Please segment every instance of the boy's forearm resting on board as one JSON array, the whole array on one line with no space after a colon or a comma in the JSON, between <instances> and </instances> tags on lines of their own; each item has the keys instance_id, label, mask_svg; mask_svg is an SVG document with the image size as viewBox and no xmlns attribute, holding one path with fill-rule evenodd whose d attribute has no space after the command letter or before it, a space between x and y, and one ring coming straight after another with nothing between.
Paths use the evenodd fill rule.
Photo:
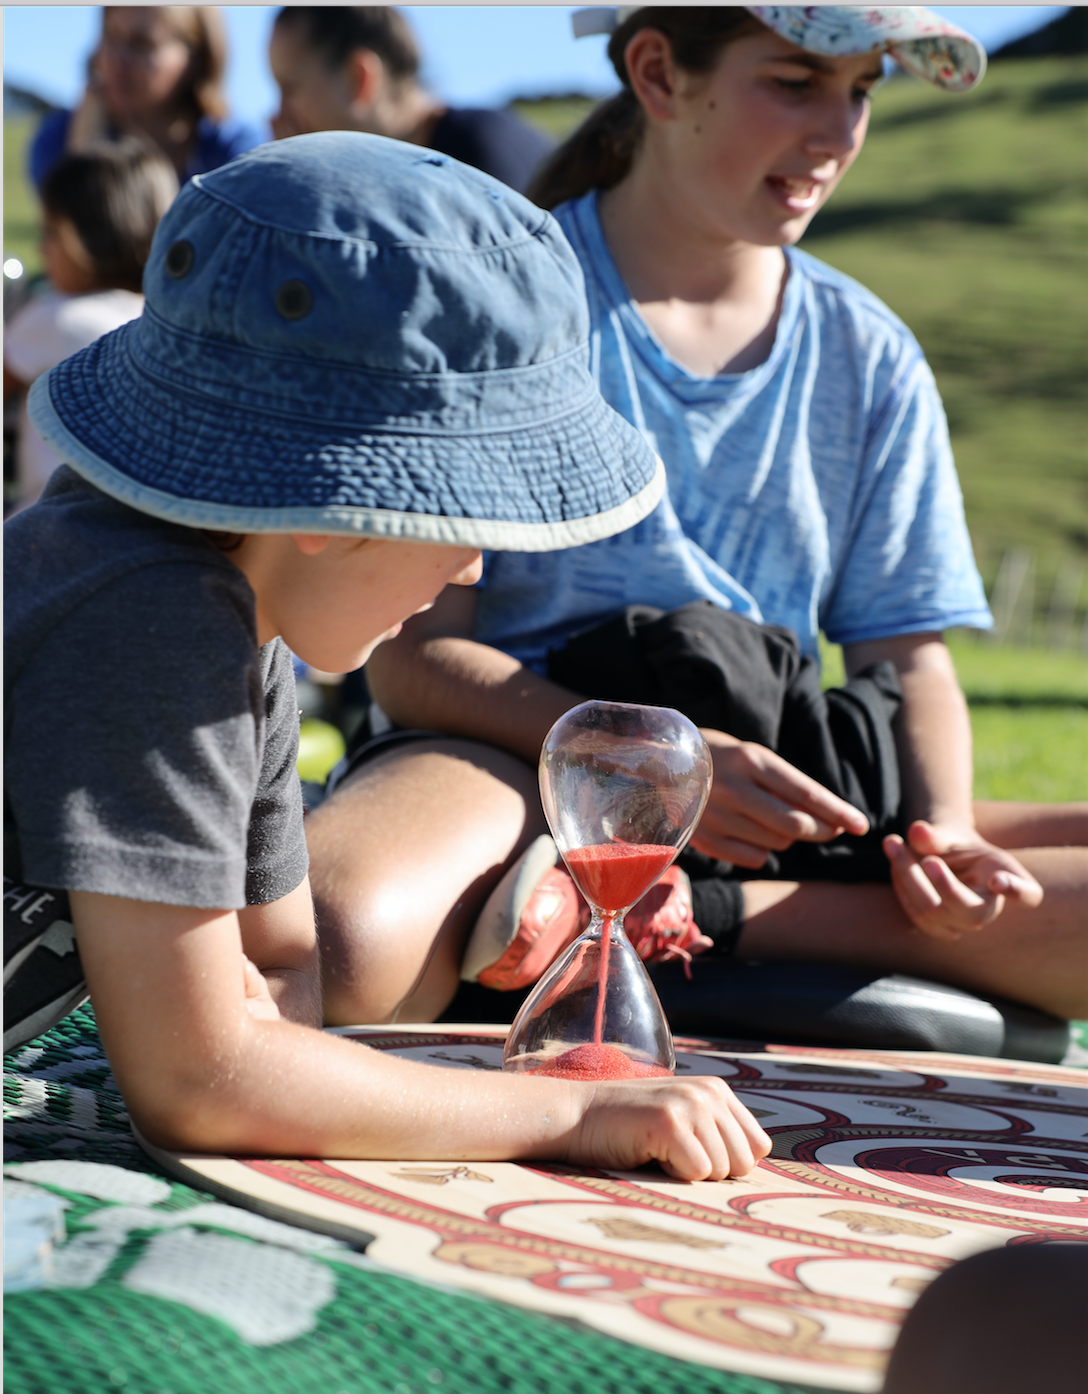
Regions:
<instances>
[{"instance_id":1,"label":"boy's forearm resting on board","mask_svg":"<svg viewBox=\"0 0 1088 1394\"><path fill-rule=\"evenodd\" d=\"M400 1159L552 1159L625 1168L656 1160L671 1174L686 1181L746 1172L770 1147L765 1134L720 1080L708 1078L595 1084L435 1068L399 1059L285 1020L263 1019L247 1011L241 936L236 913L134 902L84 892L70 894L74 923L102 1039L133 1120L149 1141L168 1148L230 1153Z\"/></svg>"},{"instance_id":2,"label":"boy's forearm resting on board","mask_svg":"<svg viewBox=\"0 0 1088 1394\"><path fill-rule=\"evenodd\" d=\"M973 776L972 739L969 712L948 651L939 633L896 636L849 647L843 651L848 675L884 658L896 664L904 699L895 726L907 838L886 838L884 846L892 866L892 884L902 907L917 927L937 938L950 939L981 928L1000 914L1008 897L1030 906L1040 904L1043 890L1012 854L987 842L975 829L972 792Z\"/></svg>"}]
</instances>

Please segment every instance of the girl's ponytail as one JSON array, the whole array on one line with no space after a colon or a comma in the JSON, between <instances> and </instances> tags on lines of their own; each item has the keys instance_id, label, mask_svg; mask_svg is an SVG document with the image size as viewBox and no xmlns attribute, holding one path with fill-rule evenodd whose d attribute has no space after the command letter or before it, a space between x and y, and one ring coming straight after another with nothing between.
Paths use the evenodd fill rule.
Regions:
<instances>
[{"instance_id":1,"label":"girl's ponytail","mask_svg":"<svg viewBox=\"0 0 1088 1394\"><path fill-rule=\"evenodd\" d=\"M607 189L620 182L629 171L642 131L644 119L641 107L629 88L624 87L620 93L598 106L581 125L545 162L535 175L527 190L527 196L541 207L550 209L566 201L580 197L594 189Z\"/></svg>"},{"instance_id":2,"label":"girl's ponytail","mask_svg":"<svg viewBox=\"0 0 1088 1394\"><path fill-rule=\"evenodd\" d=\"M643 28L656 28L668 38L676 65L694 75L712 71L724 46L731 40L764 27L743 7L702 7L650 6L637 8L612 34L607 52L623 88L618 94L595 109L583 123L545 162L527 189L528 198L548 209L597 189L605 190L619 183L630 170L644 130L645 115L629 84L624 58L627 44Z\"/></svg>"}]
</instances>

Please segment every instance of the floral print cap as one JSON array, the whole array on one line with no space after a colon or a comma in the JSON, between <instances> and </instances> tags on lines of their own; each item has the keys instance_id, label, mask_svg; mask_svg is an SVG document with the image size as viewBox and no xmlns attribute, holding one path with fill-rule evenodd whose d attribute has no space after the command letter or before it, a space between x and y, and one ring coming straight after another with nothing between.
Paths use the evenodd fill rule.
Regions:
<instances>
[{"instance_id":1,"label":"floral print cap","mask_svg":"<svg viewBox=\"0 0 1088 1394\"><path fill-rule=\"evenodd\" d=\"M979 83L986 69L986 52L979 41L924 7L819 6L747 6L748 11L774 32L807 51L834 57L853 55L880 49L887 52L901 67L925 81L950 91L967 91Z\"/></svg>"},{"instance_id":2,"label":"floral print cap","mask_svg":"<svg viewBox=\"0 0 1088 1394\"><path fill-rule=\"evenodd\" d=\"M979 41L926 8L910 6L879 7L821 5L813 6L746 6L750 13L771 30L804 50L832 57L852 56L878 49L888 53L903 68L924 81L950 91L965 92L978 84L986 69L986 52ZM571 15L575 37L611 32L643 7L635 6L582 8Z\"/></svg>"}]
</instances>

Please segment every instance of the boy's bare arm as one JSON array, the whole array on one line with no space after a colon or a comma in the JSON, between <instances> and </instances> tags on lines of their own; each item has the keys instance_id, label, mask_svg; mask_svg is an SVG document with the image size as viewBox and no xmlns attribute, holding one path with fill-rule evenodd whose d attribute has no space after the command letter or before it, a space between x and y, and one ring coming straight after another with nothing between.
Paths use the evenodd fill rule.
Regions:
<instances>
[{"instance_id":1,"label":"boy's bare arm","mask_svg":"<svg viewBox=\"0 0 1088 1394\"><path fill-rule=\"evenodd\" d=\"M249 906L237 912L243 952L265 978L272 999L284 1019L319 1028L322 1023L320 960L309 879L305 878L295 890L278 900L267 904Z\"/></svg>"},{"instance_id":2,"label":"boy's bare arm","mask_svg":"<svg viewBox=\"0 0 1088 1394\"><path fill-rule=\"evenodd\" d=\"M135 1124L154 1143L174 1149L234 1153L372 1158L554 1159L627 1169L655 1159L677 1178L694 1180L743 1173L769 1150L769 1139L721 1081L711 1078L590 1084L503 1074L446 1070L404 1061L284 1020L258 1020L245 1009L244 959L236 914L150 904L74 891L70 897L79 946L104 1046Z\"/></svg>"}]
</instances>

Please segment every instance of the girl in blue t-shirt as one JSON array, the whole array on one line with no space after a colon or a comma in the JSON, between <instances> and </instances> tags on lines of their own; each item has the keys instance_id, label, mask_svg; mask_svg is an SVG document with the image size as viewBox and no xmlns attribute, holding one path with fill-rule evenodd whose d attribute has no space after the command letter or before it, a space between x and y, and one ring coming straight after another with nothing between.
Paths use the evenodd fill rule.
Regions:
<instances>
[{"instance_id":1,"label":"girl in blue t-shirt","mask_svg":"<svg viewBox=\"0 0 1088 1394\"><path fill-rule=\"evenodd\" d=\"M604 396L655 445L669 472L668 494L654 514L622 536L562 553L490 556L482 589L449 593L373 659L367 673L379 709L400 728L425 728L415 742L365 747L310 825L316 892L325 909L344 1020L351 1019L351 985L374 954L401 954L408 1011L433 1010L451 992L463 942L471 976L490 986L517 986L519 959L544 936L559 950L578 931L578 911L546 846L514 865L482 916L480 903L540 821L529 779L511 774L510 756L534 765L546 730L578 695L545 677L548 651L633 603L670 610L701 598L756 621L791 627L811 654L820 628L843 646L848 675L884 659L896 667L904 699L894 727L902 786L902 834L884 838L885 880L846 884L773 878L761 869L788 846L866 832L865 818L769 748L711 728L715 787L692 846L740 874L695 885L694 920L687 887L677 878L657 920L645 911L644 955L713 949L755 958L822 958L918 973L1076 1016L1088 1009L1088 939L1083 932L1088 815L1083 809L973 803L969 715L940 631L990 621L970 550L939 397L915 339L874 296L792 247L859 154L886 52L917 75L952 91L973 87L986 65L978 44L934 15L916 9L651 7L617 12L609 52L623 87L555 155L537 182L536 198L556 210L587 276L593 369ZM401 835L403 803L431 795L436 817L419 813L427 850L427 909L382 890L373 869L380 864L391 888L410 882L420 849ZM364 875L345 874L345 838L362 821L396 831L367 850ZM422 993L411 969L435 944Z\"/></svg>"}]
</instances>

